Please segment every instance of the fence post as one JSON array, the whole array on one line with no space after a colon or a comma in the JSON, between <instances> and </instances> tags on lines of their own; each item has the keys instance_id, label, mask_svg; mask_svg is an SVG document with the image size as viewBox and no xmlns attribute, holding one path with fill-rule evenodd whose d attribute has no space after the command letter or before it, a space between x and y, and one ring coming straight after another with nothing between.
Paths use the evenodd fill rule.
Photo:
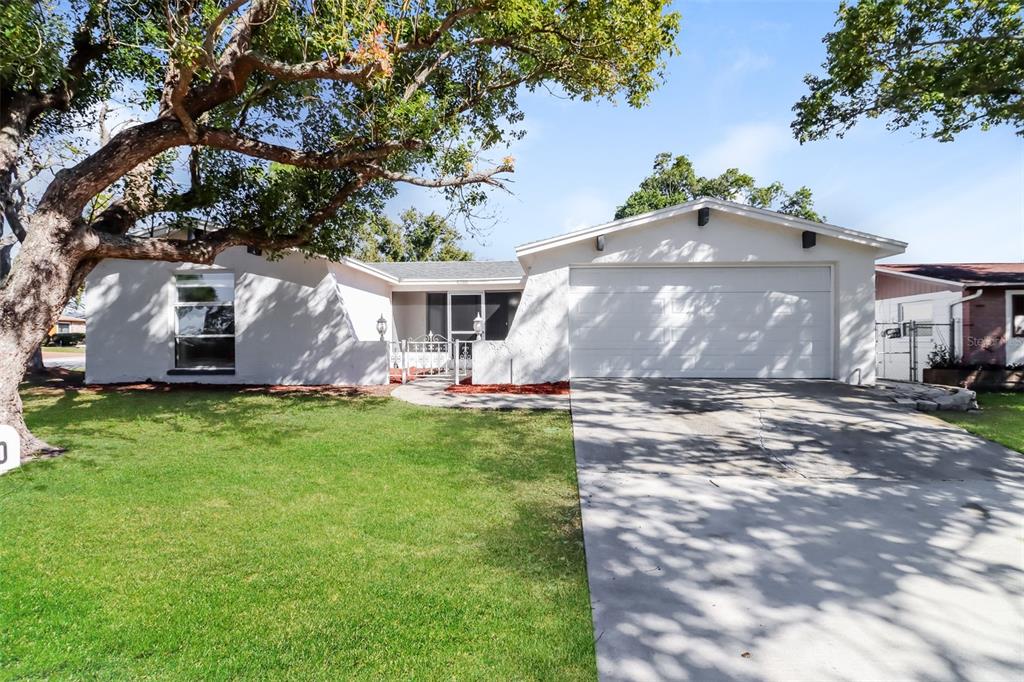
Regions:
<instances>
[{"instance_id":1,"label":"fence post","mask_svg":"<svg viewBox=\"0 0 1024 682\"><path fill-rule=\"evenodd\" d=\"M910 381L914 382L918 381L918 322L911 320L910 325Z\"/></svg>"},{"instance_id":2,"label":"fence post","mask_svg":"<svg viewBox=\"0 0 1024 682\"><path fill-rule=\"evenodd\" d=\"M456 339L454 342L454 384L457 385L459 384L460 365L459 360L460 352L459 345L460 341Z\"/></svg>"},{"instance_id":3,"label":"fence post","mask_svg":"<svg viewBox=\"0 0 1024 682\"><path fill-rule=\"evenodd\" d=\"M407 383L408 376L407 363L407 357L406 353L407 347L407 342L404 338L400 343L401 355L401 383L403 384Z\"/></svg>"}]
</instances>

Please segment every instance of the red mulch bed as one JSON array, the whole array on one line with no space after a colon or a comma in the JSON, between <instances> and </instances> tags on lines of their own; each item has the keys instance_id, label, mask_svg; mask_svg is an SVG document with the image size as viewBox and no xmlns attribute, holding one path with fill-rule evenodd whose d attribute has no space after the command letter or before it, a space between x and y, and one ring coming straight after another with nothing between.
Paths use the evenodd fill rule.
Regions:
<instances>
[{"instance_id":1,"label":"red mulch bed","mask_svg":"<svg viewBox=\"0 0 1024 682\"><path fill-rule=\"evenodd\" d=\"M545 383L516 385L508 384L486 384L474 385L469 383L471 379L467 378L457 385L452 385L446 388L446 392L465 394L519 394L542 395L563 395L569 393L570 385L568 381L552 382Z\"/></svg>"}]
</instances>

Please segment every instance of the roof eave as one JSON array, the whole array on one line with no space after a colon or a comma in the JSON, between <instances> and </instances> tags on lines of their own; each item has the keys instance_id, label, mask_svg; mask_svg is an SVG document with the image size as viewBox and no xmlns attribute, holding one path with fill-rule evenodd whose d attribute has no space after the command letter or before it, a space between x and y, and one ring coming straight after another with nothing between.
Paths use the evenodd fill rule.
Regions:
<instances>
[{"instance_id":1,"label":"roof eave","mask_svg":"<svg viewBox=\"0 0 1024 682\"><path fill-rule=\"evenodd\" d=\"M449 279L399 279L395 286L402 289L415 289L442 288L452 286L478 286L482 287L493 286L512 286L524 284L525 276L509 278L471 278Z\"/></svg>"},{"instance_id":2,"label":"roof eave","mask_svg":"<svg viewBox=\"0 0 1024 682\"><path fill-rule=\"evenodd\" d=\"M768 210L712 198L702 198L674 206L597 225L554 237L523 244L515 248L518 258L598 236L618 232L642 225L668 219L706 207L733 214L761 219L776 224L802 230L811 230L821 234L857 243L877 249L884 255L897 255L903 253L909 244L904 242L825 223L820 223Z\"/></svg>"}]
</instances>

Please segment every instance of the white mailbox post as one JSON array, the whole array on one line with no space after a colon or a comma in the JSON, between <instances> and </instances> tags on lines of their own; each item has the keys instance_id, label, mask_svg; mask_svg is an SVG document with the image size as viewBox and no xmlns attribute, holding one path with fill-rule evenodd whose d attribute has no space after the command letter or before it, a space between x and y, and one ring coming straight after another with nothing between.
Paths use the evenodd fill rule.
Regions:
<instances>
[{"instance_id":1,"label":"white mailbox post","mask_svg":"<svg viewBox=\"0 0 1024 682\"><path fill-rule=\"evenodd\" d=\"M0 475L20 466L20 437L13 427L6 425L0 425Z\"/></svg>"}]
</instances>

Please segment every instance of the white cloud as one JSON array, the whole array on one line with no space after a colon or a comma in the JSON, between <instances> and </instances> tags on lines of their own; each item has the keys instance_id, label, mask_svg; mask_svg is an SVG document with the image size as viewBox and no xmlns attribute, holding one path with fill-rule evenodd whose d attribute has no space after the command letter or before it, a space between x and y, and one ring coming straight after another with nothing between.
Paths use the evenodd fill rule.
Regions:
<instances>
[{"instance_id":1,"label":"white cloud","mask_svg":"<svg viewBox=\"0 0 1024 682\"><path fill-rule=\"evenodd\" d=\"M769 162L782 151L797 144L792 140L787 126L776 123L761 122L741 124L730 128L722 140L706 148L695 156L696 170L703 175L719 174L729 168L737 168L756 177L760 175L772 175Z\"/></svg>"},{"instance_id":2,"label":"white cloud","mask_svg":"<svg viewBox=\"0 0 1024 682\"><path fill-rule=\"evenodd\" d=\"M592 189L586 189L573 192L563 197L555 212L558 221L563 231L569 231L608 222L613 217L615 210L615 204L604 195Z\"/></svg>"},{"instance_id":3,"label":"white cloud","mask_svg":"<svg viewBox=\"0 0 1024 682\"><path fill-rule=\"evenodd\" d=\"M727 77L738 77L768 69L775 65L775 59L768 55L756 53L748 49L741 49L735 55L733 60L725 70Z\"/></svg>"}]
</instances>

